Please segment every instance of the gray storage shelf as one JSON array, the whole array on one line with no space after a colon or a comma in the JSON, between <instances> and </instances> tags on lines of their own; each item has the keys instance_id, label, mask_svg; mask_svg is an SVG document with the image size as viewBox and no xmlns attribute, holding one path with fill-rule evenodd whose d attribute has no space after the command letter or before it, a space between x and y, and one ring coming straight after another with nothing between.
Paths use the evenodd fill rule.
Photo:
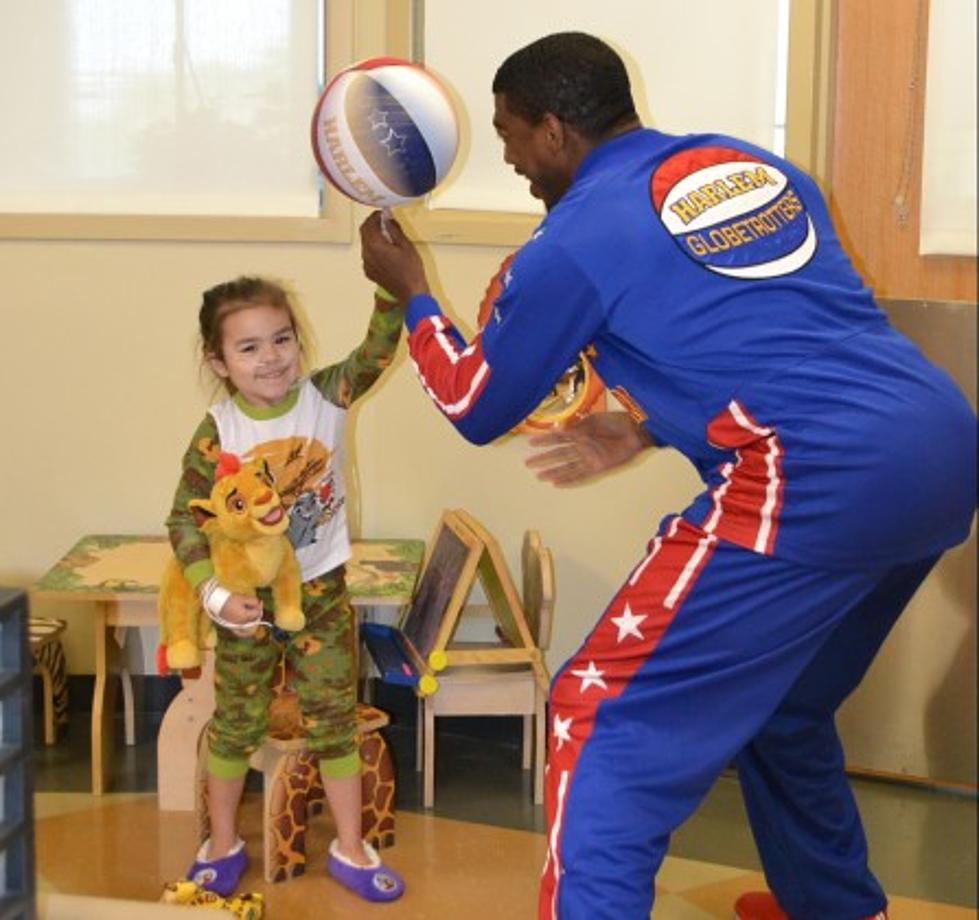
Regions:
<instances>
[{"instance_id":1,"label":"gray storage shelf","mask_svg":"<svg viewBox=\"0 0 979 920\"><path fill-rule=\"evenodd\" d=\"M26 593L0 587L0 920L32 920L36 917L35 886L32 749L33 745L32 710L32 661L28 645L29 607Z\"/></svg>"}]
</instances>

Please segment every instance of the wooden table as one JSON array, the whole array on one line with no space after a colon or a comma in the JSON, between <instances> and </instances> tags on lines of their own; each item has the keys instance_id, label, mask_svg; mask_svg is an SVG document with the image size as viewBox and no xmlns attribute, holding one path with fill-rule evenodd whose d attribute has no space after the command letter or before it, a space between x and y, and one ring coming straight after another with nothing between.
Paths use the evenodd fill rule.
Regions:
<instances>
[{"instance_id":1,"label":"wooden table","mask_svg":"<svg viewBox=\"0 0 979 920\"><path fill-rule=\"evenodd\" d=\"M120 659L128 628L157 627L156 602L160 577L172 550L164 535L96 535L83 536L31 589L32 597L46 601L95 604L95 682L92 706L91 740L92 790L96 795L106 792L113 750L113 724L119 675L123 689L126 744L133 745L135 735L131 676ZM353 605L358 608L382 606L401 607L410 601L424 554L425 541L408 539L371 539L352 542L353 557L347 564L347 582ZM180 697L188 693L186 685L172 705L181 706Z\"/></svg>"}]
</instances>

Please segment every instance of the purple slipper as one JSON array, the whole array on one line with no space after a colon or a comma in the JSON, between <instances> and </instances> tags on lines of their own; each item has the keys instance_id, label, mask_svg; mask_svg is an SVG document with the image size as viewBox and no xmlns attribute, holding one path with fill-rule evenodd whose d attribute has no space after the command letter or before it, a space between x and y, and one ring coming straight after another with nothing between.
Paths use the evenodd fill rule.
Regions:
<instances>
[{"instance_id":1,"label":"purple slipper","mask_svg":"<svg viewBox=\"0 0 979 920\"><path fill-rule=\"evenodd\" d=\"M339 852L339 842L335 838L331 843L327 870L336 880L361 897L369 901L382 902L395 900L403 894L405 886L403 880L399 874L383 864L375 850L365 841L363 846L371 861L371 866L360 866L352 863Z\"/></svg>"},{"instance_id":2,"label":"purple slipper","mask_svg":"<svg viewBox=\"0 0 979 920\"><path fill-rule=\"evenodd\" d=\"M235 890L248 862L243 839L239 839L235 846L226 856L213 860L207 860L207 855L210 843L209 839L202 844L195 861L188 872L187 878L204 889L224 897L230 896Z\"/></svg>"}]
</instances>

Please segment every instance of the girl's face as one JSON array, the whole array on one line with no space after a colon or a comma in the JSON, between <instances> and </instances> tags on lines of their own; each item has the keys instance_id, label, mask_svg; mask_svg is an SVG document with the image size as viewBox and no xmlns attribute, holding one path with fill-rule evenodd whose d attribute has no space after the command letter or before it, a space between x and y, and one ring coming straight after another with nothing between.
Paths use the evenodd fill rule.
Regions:
<instances>
[{"instance_id":1,"label":"girl's face","mask_svg":"<svg viewBox=\"0 0 979 920\"><path fill-rule=\"evenodd\" d=\"M289 312L279 307L268 305L250 305L226 316L222 323L222 357L211 356L209 362L215 373L223 379L228 379L250 404L263 407L274 407L283 401L300 374L300 348Z\"/></svg>"}]
</instances>

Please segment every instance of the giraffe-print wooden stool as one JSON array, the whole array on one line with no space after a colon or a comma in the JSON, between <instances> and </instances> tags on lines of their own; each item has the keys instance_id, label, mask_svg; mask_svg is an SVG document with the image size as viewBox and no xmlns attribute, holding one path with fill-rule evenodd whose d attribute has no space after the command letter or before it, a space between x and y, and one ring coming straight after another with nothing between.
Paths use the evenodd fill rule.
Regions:
<instances>
[{"instance_id":1,"label":"giraffe-print wooden stool","mask_svg":"<svg viewBox=\"0 0 979 920\"><path fill-rule=\"evenodd\" d=\"M310 818L320 813L325 806L325 794L316 755L306 750L304 738L296 735L291 728L298 712L293 695L287 693L274 699L270 712L269 732L263 745L250 759L250 766L263 774L263 860L265 881L281 882L304 873L306 861L305 841ZM366 704L358 704L358 723L362 769L362 837L377 849L393 845L395 836L395 773L388 746L380 731L390 720L384 712ZM199 846L210 834L207 806L207 728L202 733L198 755L196 804ZM296 711L285 716L283 708Z\"/></svg>"},{"instance_id":2,"label":"giraffe-print wooden stool","mask_svg":"<svg viewBox=\"0 0 979 920\"><path fill-rule=\"evenodd\" d=\"M41 675L43 684L44 736L46 745L55 744L58 728L68 723L68 692L65 657L60 637L68 625L63 620L43 617L29 617L29 643L33 661L33 673Z\"/></svg>"}]
</instances>

